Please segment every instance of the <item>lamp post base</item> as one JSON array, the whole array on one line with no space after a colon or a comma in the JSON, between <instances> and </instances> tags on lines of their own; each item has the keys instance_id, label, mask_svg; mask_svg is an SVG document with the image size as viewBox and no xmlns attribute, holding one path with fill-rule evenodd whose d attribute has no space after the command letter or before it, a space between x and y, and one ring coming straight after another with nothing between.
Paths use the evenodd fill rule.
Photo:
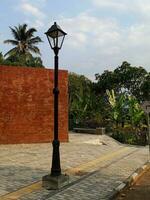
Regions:
<instances>
[{"instance_id":1,"label":"lamp post base","mask_svg":"<svg viewBox=\"0 0 150 200\"><path fill-rule=\"evenodd\" d=\"M49 174L49 175L44 176L42 179L42 187L43 187L48 190L55 190L59 189L63 187L69 183L69 176L67 175L62 174L58 176L53 176Z\"/></svg>"}]
</instances>

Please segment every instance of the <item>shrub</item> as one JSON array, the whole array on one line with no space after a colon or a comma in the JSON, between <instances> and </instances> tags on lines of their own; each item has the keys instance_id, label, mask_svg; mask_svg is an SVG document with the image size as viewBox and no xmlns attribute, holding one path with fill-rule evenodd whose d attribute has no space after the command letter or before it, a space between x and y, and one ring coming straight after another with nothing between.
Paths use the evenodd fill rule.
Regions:
<instances>
[{"instance_id":1,"label":"shrub","mask_svg":"<svg viewBox=\"0 0 150 200\"><path fill-rule=\"evenodd\" d=\"M115 139L122 143L124 143L134 145L146 145L147 143L147 139L146 132L145 130L141 130L138 132L128 127L129 128L122 128L114 129L112 136Z\"/></svg>"}]
</instances>

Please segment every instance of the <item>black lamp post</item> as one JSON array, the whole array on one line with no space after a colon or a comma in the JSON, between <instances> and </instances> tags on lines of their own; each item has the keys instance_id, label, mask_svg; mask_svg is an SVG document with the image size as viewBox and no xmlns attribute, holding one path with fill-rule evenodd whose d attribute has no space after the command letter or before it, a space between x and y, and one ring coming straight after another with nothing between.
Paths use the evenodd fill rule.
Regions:
<instances>
[{"instance_id":1,"label":"black lamp post","mask_svg":"<svg viewBox=\"0 0 150 200\"><path fill-rule=\"evenodd\" d=\"M54 52L55 55L54 60L54 87L53 91L54 97L54 139L52 143L53 145L52 163L51 174L49 175L47 175L43 177L43 187L47 188L48 189L57 189L59 188L68 182L68 176L66 175L61 174L60 156L59 149L60 141L59 143L58 132L58 98L59 94L58 81L58 54L63 44L64 39L66 34L57 24L55 21L54 25L52 25L46 33L45 33L48 39L50 46Z\"/></svg>"}]
</instances>

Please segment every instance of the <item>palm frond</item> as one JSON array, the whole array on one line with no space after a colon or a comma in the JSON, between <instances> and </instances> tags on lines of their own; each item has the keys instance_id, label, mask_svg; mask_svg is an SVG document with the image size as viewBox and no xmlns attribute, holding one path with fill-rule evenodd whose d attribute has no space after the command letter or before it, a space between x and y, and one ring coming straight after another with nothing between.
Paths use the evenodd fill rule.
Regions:
<instances>
[{"instance_id":1,"label":"palm frond","mask_svg":"<svg viewBox=\"0 0 150 200\"><path fill-rule=\"evenodd\" d=\"M28 24L22 24L24 25L19 25L19 30L20 28L19 33L20 31L21 40L26 41L27 39L26 31L27 25Z\"/></svg>"},{"instance_id":2,"label":"palm frond","mask_svg":"<svg viewBox=\"0 0 150 200\"><path fill-rule=\"evenodd\" d=\"M9 56L17 54L18 50L17 47L16 47L12 49L7 52L4 56L5 58L8 54Z\"/></svg>"},{"instance_id":3,"label":"palm frond","mask_svg":"<svg viewBox=\"0 0 150 200\"><path fill-rule=\"evenodd\" d=\"M31 44L37 44L35 43L43 42L40 37L36 36L38 37L35 37L29 40L28 43Z\"/></svg>"},{"instance_id":4,"label":"palm frond","mask_svg":"<svg viewBox=\"0 0 150 200\"><path fill-rule=\"evenodd\" d=\"M8 44L9 44L9 43L13 45L18 45L18 41L9 39L7 40L6 40L3 42Z\"/></svg>"},{"instance_id":5,"label":"palm frond","mask_svg":"<svg viewBox=\"0 0 150 200\"><path fill-rule=\"evenodd\" d=\"M29 38L31 38L35 32L36 32L38 31L34 28L32 28L28 29L28 31L26 33Z\"/></svg>"},{"instance_id":6,"label":"palm frond","mask_svg":"<svg viewBox=\"0 0 150 200\"><path fill-rule=\"evenodd\" d=\"M39 44L37 43L42 42L41 38L37 36L38 37L34 37L34 32L36 32L36 29L34 28L27 29L27 24L21 24L23 25L18 24L20 25L13 27L15 28L10 27L12 34L15 40L8 39L3 42L6 43L10 44L15 45L18 52L21 53L25 54L26 53L32 52L40 55L40 49L33 44ZM12 48L11 50L5 55L7 55L13 52Z\"/></svg>"},{"instance_id":7,"label":"palm frond","mask_svg":"<svg viewBox=\"0 0 150 200\"><path fill-rule=\"evenodd\" d=\"M15 29L11 27L9 27L11 30L13 36L16 40L20 40L20 39L17 28L16 26Z\"/></svg>"},{"instance_id":8,"label":"palm frond","mask_svg":"<svg viewBox=\"0 0 150 200\"><path fill-rule=\"evenodd\" d=\"M28 47L29 51L30 51L37 54L41 55L40 51L38 47L29 45Z\"/></svg>"}]
</instances>

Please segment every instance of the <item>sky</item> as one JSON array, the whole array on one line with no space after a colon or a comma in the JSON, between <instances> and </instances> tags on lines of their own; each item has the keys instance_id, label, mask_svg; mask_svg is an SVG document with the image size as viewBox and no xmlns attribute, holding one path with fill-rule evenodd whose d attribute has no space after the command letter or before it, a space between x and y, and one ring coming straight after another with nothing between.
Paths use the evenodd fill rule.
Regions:
<instances>
[{"instance_id":1,"label":"sky","mask_svg":"<svg viewBox=\"0 0 150 200\"><path fill-rule=\"evenodd\" d=\"M94 81L96 73L101 73L105 70L112 70L121 65L122 61L127 61L133 66L143 66L148 71L150 71L150 0L0 0L0 51L4 54L13 46L3 43L4 40L13 38L12 37L9 26L13 27L19 24L27 23L29 27L34 27L38 30L35 36L40 36L43 41L39 46L44 64L48 68L53 68L53 53L49 46L47 39L44 33L50 28L52 24L56 21L67 34L62 48L59 54L59 64L60 68L83 75Z\"/></svg>"}]
</instances>

